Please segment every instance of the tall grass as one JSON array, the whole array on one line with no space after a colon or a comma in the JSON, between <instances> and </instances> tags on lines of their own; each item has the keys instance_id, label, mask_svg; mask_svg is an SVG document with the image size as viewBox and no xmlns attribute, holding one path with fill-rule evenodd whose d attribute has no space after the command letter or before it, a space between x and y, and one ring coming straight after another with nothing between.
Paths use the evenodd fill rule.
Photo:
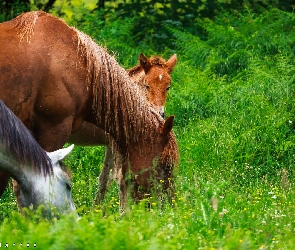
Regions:
<instances>
[{"instance_id":1,"label":"tall grass","mask_svg":"<svg viewBox=\"0 0 295 250\"><path fill-rule=\"evenodd\" d=\"M177 52L179 60L172 75L173 79L166 110L166 115L175 114L176 122L174 129L179 143L181 159L179 166L175 169L176 181L176 197L173 208L166 204L163 210L156 199L151 202L151 209L146 210L144 202L137 205L129 201L130 211L121 216L118 211L118 191L115 184L111 185L103 206L92 207L97 185L97 179L102 165L104 154L104 147L76 147L73 154L65 161L73 173L73 196L78 209L79 219L64 215L60 220L48 221L40 217L38 212L31 213L27 218L16 213L15 201L10 188L1 199L0 222L0 243L10 245L23 243L35 244L42 249L289 249L295 248L294 231L294 157L295 153L294 112L294 88L295 76L294 55L295 15L274 9L259 15L247 10L242 13L230 14L224 13L214 20L196 20L196 36L170 24L166 24L166 31L170 33L173 47L168 47L162 52L164 56ZM114 24L116 37L111 34L112 21L106 24L91 22L93 17L89 16L86 21L76 22L79 27L99 41L103 41L112 50L118 50L117 57L123 66L129 67L136 63L140 48L135 46L128 35L134 21L116 20ZM152 54L161 54L158 50Z\"/></svg>"}]
</instances>

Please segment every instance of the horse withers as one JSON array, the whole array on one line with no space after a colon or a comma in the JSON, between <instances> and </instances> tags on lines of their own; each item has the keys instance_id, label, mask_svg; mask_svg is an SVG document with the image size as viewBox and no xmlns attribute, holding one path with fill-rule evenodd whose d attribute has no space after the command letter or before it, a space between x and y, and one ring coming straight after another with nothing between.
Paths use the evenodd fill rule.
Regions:
<instances>
[{"instance_id":1,"label":"horse withers","mask_svg":"<svg viewBox=\"0 0 295 250\"><path fill-rule=\"evenodd\" d=\"M159 173L168 169L170 173L163 175L165 183L167 176L173 175L173 168L178 158L177 142L172 131L173 119L169 118L164 120L144 96L140 87L130 79L127 73L103 48L99 46L88 36L74 28L70 27L62 20L42 11L36 11L23 14L10 21L0 24L0 97L4 102L21 120L33 133L37 141L44 150L51 151L61 148L69 139L71 134L83 130L83 123L90 124L103 131L113 152L118 152L121 169L120 194L123 204L129 182L125 180L128 170L136 177L135 182L140 186L150 186L150 181L143 182L143 177L156 180L162 178ZM80 137L78 142L84 139ZM169 187L173 187L172 183Z\"/></svg>"},{"instance_id":2,"label":"horse withers","mask_svg":"<svg viewBox=\"0 0 295 250\"><path fill-rule=\"evenodd\" d=\"M32 206L36 208L40 205L44 205L44 209L45 215L50 215L50 209L54 207L61 213L75 210L75 206L71 197L71 184L70 179L67 173L61 166L60 161L66 157L73 149L73 145L65 149L61 149L47 154L39 145L28 130L16 116L8 109L4 103L0 100L0 169L11 175L18 182L19 186L18 204L20 210Z\"/></svg>"}]
</instances>

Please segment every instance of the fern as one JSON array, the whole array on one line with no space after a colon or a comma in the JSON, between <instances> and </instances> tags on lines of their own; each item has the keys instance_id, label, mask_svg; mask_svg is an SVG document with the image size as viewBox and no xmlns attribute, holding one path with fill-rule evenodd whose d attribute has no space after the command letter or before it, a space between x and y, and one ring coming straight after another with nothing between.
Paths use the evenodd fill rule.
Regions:
<instances>
[{"instance_id":1,"label":"fern","mask_svg":"<svg viewBox=\"0 0 295 250\"><path fill-rule=\"evenodd\" d=\"M175 41L177 45L177 51L182 55L180 56L184 56L186 60L190 61L194 66L203 68L205 67L206 57L207 59L209 52L210 54L211 47L199 38L185 31L176 29L176 28L171 27L167 26L167 28L173 35L176 38Z\"/></svg>"}]
</instances>

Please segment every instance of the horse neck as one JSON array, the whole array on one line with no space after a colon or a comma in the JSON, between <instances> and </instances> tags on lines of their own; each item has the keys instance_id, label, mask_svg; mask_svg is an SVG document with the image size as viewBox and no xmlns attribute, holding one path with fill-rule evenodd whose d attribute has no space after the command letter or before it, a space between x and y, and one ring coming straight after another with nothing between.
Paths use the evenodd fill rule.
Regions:
<instances>
[{"instance_id":1,"label":"horse neck","mask_svg":"<svg viewBox=\"0 0 295 250\"><path fill-rule=\"evenodd\" d=\"M142 95L142 91L129 77L125 69L119 66L115 59L107 53L105 49L97 45L90 37L74 28L71 28L71 34L77 38L77 43L75 48L76 52L80 57L81 68L85 68L84 75L81 71L81 79L85 76L85 83L90 92L89 96L92 96L92 100L89 100L95 113L90 114L91 118L89 120L96 125L104 130L114 138L116 142L123 147L134 144L138 144L142 137L149 137L150 141L158 131L159 124L156 115L151 115L152 111L150 106Z\"/></svg>"},{"instance_id":2,"label":"horse neck","mask_svg":"<svg viewBox=\"0 0 295 250\"><path fill-rule=\"evenodd\" d=\"M15 157L12 157L10 153L5 150L0 150L0 169L6 172L12 176L20 185L26 186L28 187L32 181L32 174L29 173L29 167L25 166L21 166L21 164L17 161Z\"/></svg>"},{"instance_id":3,"label":"horse neck","mask_svg":"<svg viewBox=\"0 0 295 250\"><path fill-rule=\"evenodd\" d=\"M159 133L160 122L161 118L142 94L141 88L131 80L125 69L122 68L113 57L108 54L105 50L93 42L92 39L80 31L76 30L78 37L78 49L85 63L85 70L87 74L86 82L92 91L92 108L93 112L92 122L103 130L112 137L121 148L126 147L139 145L139 142L143 140L152 142L155 136Z\"/></svg>"},{"instance_id":4,"label":"horse neck","mask_svg":"<svg viewBox=\"0 0 295 250\"><path fill-rule=\"evenodd\" d=\"M45 152L39 145L35 140L30 132L19 119L15 116L13 112L7 108L5 104L0 100L0 142L1 160L2 164L1 168L8 173L11 172L12 175L21 175L25 172L33 171L37 171L46 175L51 173L52 169L50 159Z\"/></svg>"}]
</instances>

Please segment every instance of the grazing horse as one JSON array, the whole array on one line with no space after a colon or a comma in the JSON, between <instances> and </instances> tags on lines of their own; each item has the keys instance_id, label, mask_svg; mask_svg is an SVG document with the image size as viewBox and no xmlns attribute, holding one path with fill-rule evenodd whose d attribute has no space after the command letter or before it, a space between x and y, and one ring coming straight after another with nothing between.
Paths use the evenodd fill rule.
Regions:
<instances>
[{"instance_id":1,"label":"grazing horse","mask_svg":"<svg viewBox=\"0 0 295 250\"><path fill-rule=\"evenodd\" d=\"M159 56L154 56L147 58L142 52L139 57L139 64L128 70L129 77L142 88L143 92L147 99L160 114L160 115L164 117L164 108L167 98L167 94L171 84L171 79L170 75L177 62L177 57L175 53L167 62ZM107 143L103 143L108 140L104 136L103 131L99 132L97 128L89 125L83 124L84 127L87 127L88 135L83 134L83 138L87 138L88 144L91 140L91 145L107 145L104 163L99 179L99 188L95 200L95 204L101 204L104 198L109 178L110 170L113 174L112 179L116 179L119 184L121 179L116 174L120 171L120 166L114 164L114 159L121 156L113 156L113 151ZM139 195L132 194L137 199ZM96 137L89 140L94 134ZM97 135L102 135L99 139ZM87 146L87 143L82 145ZM74 134L70 137L73 138ZM96 139L96 142L93 140Z\"/></svg>"},{"instance_id":2,"label":"grazing horse","mask_svg":"<svg viewBox=\"0 0 295 250\"><path fill-rule=\"evenodd\" d=\"M42 11L36 11L23 14L10 21L0 24L0 96L6 104L34 134L37 141L47 151L60 148L69 140L72 133L76 133L75 141L84 143L85 139L81 136L85 131L85 124L92 126L104 134L105 141L118 156L115 161L120 163L120 171L118 171L121 203L126 203L128 183L127 174L130 169L133 186L147 189L151 187L155 180L159 182L164 193L174 193L173 168L178 159L178 150L175 136L172 130L174 117L168 117L165 121L145 98L140 87L130 79L126 71L103 48L99 46L88 36L74 28L70 27L62 20Z\"/></svg>"},{"instance_id":3,"label":"grazing horse","mask_svg":"<svg viewBox=\"0 0 295 250\"><path fill-rule=\"evenodd\" d=\"M45 211L49 211L51 207L56 207L60 213L76 210L71 197L71 187L69 175L62 169L60 162L63 158L71 152L73 145L66 149L61 149L47 154L39 145L28 130L16 116L8 109L4 103L0 99L0 169L11 175L19 184L19 198L21 206L20 211L24 207L30 207L32 204L34 208L42 204L45 206ZM45 214L51 214L47 212Z\"/></svg>"},{"instance_id":4,"label":"grazing horse","mask_svg":"<svg viewBox=\"0 0 295 250\"><path fill-rule=\"evenodd\" d=\"M137 65L127 71L131 79L142 88L143 94L147 99L159 113L160 115L164 117L164 107L167 97L167 93L171 84L171 79L170 75L177 61L177 57L175 53L167 62L159 56L154 56L147 58L142 52L139 57L139 65ZM82 136L77 133L71 134L70 141L83 146L96 145L107 145L104 163L99 179L99 185L95 200L95 204L100 204L103 200L106 192L110 171L113 173L112 179L116 179L119 184L121 182L120 175L116 174L120 171L120 164L114 164L114 158L120 158L120 153L116 156L113 155L114 150L111 149L109 141L105 136L104 131L99 131L99 128L90 124L83 122L82 127L84 128ZM136 198L138 195L132 194ZM80 139L76 137L80 137Z\"/></svg>"}]
</instances>

